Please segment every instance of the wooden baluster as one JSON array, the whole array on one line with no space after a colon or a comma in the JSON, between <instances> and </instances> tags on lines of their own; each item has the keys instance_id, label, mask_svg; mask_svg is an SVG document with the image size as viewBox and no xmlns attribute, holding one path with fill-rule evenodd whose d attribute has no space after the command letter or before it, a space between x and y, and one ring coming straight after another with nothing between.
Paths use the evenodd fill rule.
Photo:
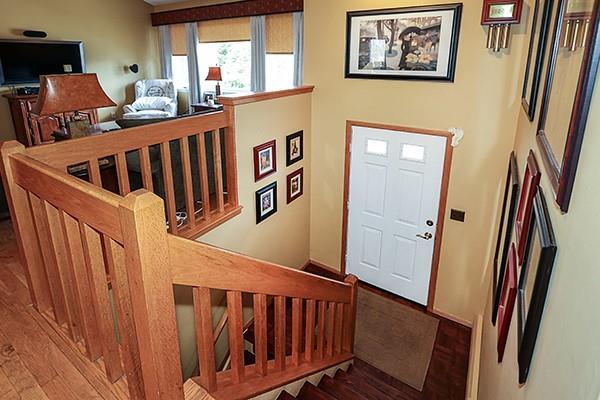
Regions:
<instances>
[{"instance_id":1,"label":"wooden baluster","mask_svg":"<svg viewBox=\"0 0 600 400\"><path fill-rule=\"evenodd\" d=\"M317 342L317 358L321 361L324 357L325 340L326 318L326 301L319 301L318 304Z\"/></svg>"},{"instance_id":2,"label":"wooden baluster","mask_svg":"<svg viewBox=\"0 0 600 400\"><path fill-rule=\"evenodd\" d=\"M88 161L88 169L90 180L91 183L99 187L102 187L102 181L101 176L98 159L92 159Z\"/></svg>"},{"instance_id":3,"label":"wooden baluster","mask_svg":"<svg viewBox=\"0 0 600 400\"><path fill-rule=\"evenodd\" d=\"M126 267L130 287L132 306L143 376L146 399L183 399L183 387L173 291L167 233L165 229L163 201L155 194L141 190L131 193L122 200L119 207L125 253Z\"/></svg>"},{"instance_id":4,"label":"wooden baluster","mask_svg":"<svg viewBox=\"0 0 600 400\"><path fill-rule=\"evenodd\" d=\"M335 311L336 307L334 302L328 302L327 326L327 334L326 353L329 357L333 356L334 343L335 325Z\"/></svg>"},{"instance_id":5,"label":"wooden baluster","mask_svg":"<svg viewBox=\"0 0 600 400\"><path fill-rule=\"evenodd\" d=\"M214 344L216 344L228 320L228 315L226 310L225 310L222 315L215 328L213 332Z\"/></svg>"},{"instance_id":6,"label":"wooden baluster","mask_svg":"<svg viewBox=\"0 0 600 400\"><path fill-rule=\"evenodd\" d=\"M83 246L89 280L92 285L92 298L99 331L103 357L107 376L111 382L115 382L123 375L123 371L119 354L119 350L114 331L114 324L111 304L109 297L107 278L100 234L86 224L80 224L80 229L83 240Z\"/></svg>"},{"instance_id":7,"label":"wooden baluster","mask_svg":"<svg viewBox=\"0 0 600 400\"><path fill-rule=\"evenodd\" d=\"M130 186L126 156L124 152L120 152L115 156L118 178L118 182L120 195L124 196L130 193L131 189Z\"/></svg>"},{"instance_id":8,"label":"wooden baluster","mask_svg":"<svg viewBox=\"0 0 600 400\"><path fill-rule=\"evenodd\" d=\"M344 303L336 303L336 315L334 332L335 332L334 336L335 352L336 354L340 354L342 350L343 323L344 313Z\"/></svg>"},{"instance_id":9,"label":"wooden baluster","mask_svg":"<svg viewBox=\"0 0 600 400\"><path fill-rule=\"evenodd\" d=\"M65 245L66 243L61 226L61 219L59 215L63 213L45 201L45 204L51 241L59 278L63 289L68 330L70 337L76 342L81 339L80 322L80 317L74 293L73 283L68 251Z\"/></svg>"},{"instance_id":10,"label":"wooden baluster","mask_svg":"<svg viewBox=\"0 0 600 400\"><path fill-rule=\"evenodd\" d=\"M343 281L352 285L351 294L351 303L345 305L344 329L343 340L343 350L350 353L354 352L354 342L356 318L357 297L358 291L358 278L353 275L348 275Z\"/></svg>"},{"instance_id":11,"label":"wooden baluster","mask_svg":"<svg viewBox=\"0 0 600 400\"><path fill-rule=\"evenodd\" d=\"M44 201L32 193L29 193L29 201L33 214L37 236L37 240L40 245L45 271L49 285L55 319L59 325L67 322L67 314L63 287L59 276L59 272L50 233L47 215Z\"/></svg>"},{"instance_id":12,"label":"wooden baluster","mask_svg":"<svg viewBox=\"0 0 600 400\"><path fill-rule=\"evenodd\" d=\"M200 177L200 185L202 201L203 212L202 214L205 220L209 220L211 217L210 194L209 189L208 170L208 166L206 154L205 137L204 133L197 134L198 152L199 173Z\"/></svg>"},{"instance_id":13,"label":"wooden baluster","mask_svg":"<svg viewBox=\"0 0 600 400\"><path fill-rule=\"evenodd\" d=\"M224 212L224 200L223 177L222 168L221 145L220 134L219 130L212 131L212 138L214 162L215 186L216 195L217 203L217 207L220 213Z\"/></svg>"},{"instance_id":14,"label":"wooden baluster","mask_svg":"<svg viewBox=\"0 0 600 400\"><path fill-rule=\"evenodd\" d=\"M181 155L181 163L183 171L183 177L186 205L186 209L188 216L188 226L191 228L195 227L196 223L194 193L189 146L189 140L187 136L180 139Z\"/></svg>"},{"instance_id":15,"label":"wooden baluster","mask_svg":"<svg viewBox=\"0 0 600 400\"><path fill-rule=\"evenodd\" d=\"M88 275L80 229L78 221L69 215L61 212L61 223L64 233L67 250L70 257L73 274L73 279L79 312L81 316L81 328L88 357L93 361L101 356L102 350L93 303L92 293Z\"/></svg>"},{"instance_id":16,"label":"wooden baluster","mask_svg":"<svg viewBox=\"0 0 600 400\"><path fill-rule=\"evenodd\" d=\"M195 314L196 328L197 350L199 359L200 383L207 391L211 392L217 389L217 385L215 353L212 318L212 306L210 292L209 288L193 287L193 299Z\"/></svg>"},{"instance_id":17,"label":"wooden baluster","mask_svg":"<svg viewBox=\"0 0 600 400\"><path fill-rule=\"evenodd\" d=\"M144 386L140 356L138 350L140 345L137 341L136 328L132 318L133 310L129 288L130 284L128 280L125 262L125 255L123 247L108 236L104 236L103 244L106 256L106 261L111 278L111 286L113 291L113 295L117 310L117 316L122 354L127 380L130 398L143 398L144 394Z\"/></svg>"},{"instance_id":18,"label":"wooden baluster","mask_svg":"<svg viewBox=\"0 0 600 400\"><path fill-rule=\"evenodd\" d=\"M267 374L267 348L268 344L267 335L267 326L266 295L262 294L254 294L253 299L254 297L254 325L255 343L256 371L258 374L263 376Z\"/></svg>"},{"instance_id":19,"label":"wooden baluster","mask_svg":"<svg viewBox=\"0 0 600 400\"><path fill-rule=\"evenodd\" d=\"M302 298L293 298L292 301L292 364L297 367L300 363L301 353L302 321Z\"/></svg>"},{"instance_id":20,"label":"wooden baluster","mask_svg":"<svg viewBox=\"0 0 600 400\"><path fill-rule=\"evenodd\" d=\"M227 176L227 181L228 203L237 207L238 203L237 167L235 129L235 121L234 106L225 106L223 110L227 113L228 125L225 129L226 172Z\"/></svg>"},{"instance_id":21,"label":"wooden baluster","mask_svg":"<svg viewBox=\"0 0 600 400\"><path fill-rule=\"evenodd\" d=\"M279 371L285 370L286 366L286 300L284 296L275 296L275 310L274 314L275 324L275 368Z\"/></svg>"},{"instance_id":22,"label":"wooden baluster","mask_svg":"<svg viewBox=\"0 0 600 400\"><path fill-rule=\"evenodd\" d=\"M164 187L166 199L166 205L169 224L169 232L176 234L178 231L176 213L176 204L175 199L171 157L170 148L170 142L164 142L160 144Z\"/></svg>"},{"instance_id":23,"label":"wooden baluster","mask_svg":"<svg viewBox=\"0 0 600 400\"><path fill-rule=\"evenodd\" d=\"M142 173L142 179L144 188L149 191L154 192L152 175L152 170L149 152L149 147L142 147L139 152L141 173Z\"/></svg>"},{"instance_id":24,"label":"wooden baluster","mask_svg":"<svg viewBox=\"0 0 600 400\"><path fill-rule=\"evenodd\" d=\"M241 383L244 379L244 351L242 301L241 291L227 291L227 310L229 318L229 341L231 360L231 375L233 383L236 384Z\"/></svg>"},{"instance_id":25,"label":"wooden baluster","mask_svg":"<svg viewBox=\"0 0 600 400\"><path fill-rule=\"evenodd\" d=\"M43 257L37 237L35 225L27 191L14 182L13 169L10 160L10 155L24 152L24 146L16 141L0 143L0 178L2 179L8 203L21 261L22 261L31 299L34 306L39 312L44 312L52 308L52 302L50 288L43 261Z\"/></svg>"},{"instance_id":26,"label":"wooden baluster","mask_svg":"<svg viewBox=\"0 0 600 400\"><path fill-rule=\"evenodd\" d=\"M315 300L309 299L306 306L306 320L305 339L305 343L304 352L306 361L311 362L313 359L314 348L315 328Z\"/></svg>"}]
</instances>

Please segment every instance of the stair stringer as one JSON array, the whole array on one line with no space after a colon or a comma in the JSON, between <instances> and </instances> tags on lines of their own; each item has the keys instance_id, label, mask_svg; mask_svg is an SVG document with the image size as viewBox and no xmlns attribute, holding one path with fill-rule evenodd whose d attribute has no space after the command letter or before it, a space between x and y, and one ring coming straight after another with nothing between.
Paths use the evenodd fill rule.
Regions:
<instances>
[{"instance_id":1,"label":"stair stringer","mask_svg":"<svg viewBox=\"0 0 600 400\"><path fill-rule=\"evenodd\" d=\"M320 383L322 377L326 374L332 378L334 378L335 374L338 370L348 371L348 369L354 360L350 360L343 363L338 364L327 369L290 383L286 385L255 397L251 400L276 400L280 393L285 390L290 394L294 396L297 396L305 382L309 382L316 386Z\"/></svg>"}]
</instances>

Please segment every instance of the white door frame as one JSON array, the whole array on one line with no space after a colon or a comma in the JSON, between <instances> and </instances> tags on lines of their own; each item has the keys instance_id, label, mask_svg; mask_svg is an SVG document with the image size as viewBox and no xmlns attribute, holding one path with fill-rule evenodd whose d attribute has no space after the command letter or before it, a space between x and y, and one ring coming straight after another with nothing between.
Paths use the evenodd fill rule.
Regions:
<instances>
[{"instance_id":1,"label":"white door frame","mask_svg":"<svg viewBox=\"0 0 600 400\"><path fill-rule=\"evenodd\" d=\"M351 156L351 144L353 127L362 127L425 135L431 135L444 137L447 139L446 143L444 165L441 186L439 207L432 262L427 305L427 310L433 313L439 264L447 198L453 150L451 145L452 139L452 134L447 131L442 131L413 128L391 125L347 120L346 125L345 160L344 177L343 216L342 234L341 267L341 274L346 275L346 262L348 227L348 206Z\"/></svg>"}]
</instances>

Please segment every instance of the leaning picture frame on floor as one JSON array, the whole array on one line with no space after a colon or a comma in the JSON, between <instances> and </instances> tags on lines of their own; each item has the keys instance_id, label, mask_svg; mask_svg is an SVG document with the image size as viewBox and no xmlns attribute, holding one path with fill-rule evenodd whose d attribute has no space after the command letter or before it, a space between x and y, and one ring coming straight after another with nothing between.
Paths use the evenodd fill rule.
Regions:
<instances>
[{"instance_id":1,"label":"leaning picture frame on floor","mask_svg":"<svg viewBox=\"0 0 600 400\"><path fill-rule=\"evenodd\" d=\"M526 383L531 366L535 346L542 321L543 311L547 296L557 250L557 245L543 190L539 187L535 197L532 217L530 225L525 259L520 274L517 296L518 300L518 349L519 381L520 385Z\"/></svg>"},{"instance_id":2,"label":"leaning picture frame on floor","mask_svg":"<svg viewBox=\"0 0 600 400\"><path fill-rule=\"evenodd\" d=\"M500 220L498 228L493 264L492 301L492 325L496 324L497 317L508 258L512 235L517 211L520 189L519 177L516 156L513 150L510 155L509 160L509 164L505 182L503 199Z\"/></svg>"},{"instance_id":3,"label":"leaning picture frame on floor","mask_svg":"<svg viewBox=\"0 0 600 400\"><path fill-rule=\"evenodd\" d=\"M345 77L362 79L433 80L454 81L462 8L462 3L449 4L357 11L347 12L346 52Z\"/></svg>"}]
</instances>

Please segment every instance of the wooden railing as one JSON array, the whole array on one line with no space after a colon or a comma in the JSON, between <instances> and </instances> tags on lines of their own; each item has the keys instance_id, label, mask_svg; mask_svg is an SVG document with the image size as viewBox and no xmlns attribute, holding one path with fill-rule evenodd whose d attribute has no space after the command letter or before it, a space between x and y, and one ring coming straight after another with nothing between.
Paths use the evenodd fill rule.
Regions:
<instances>
[{"instance_id":1,"label":"wooden railing","mask_svg":"<svg viewBox=\"0 0 600 400\"><path fill-rule=\"evenodd\" d=\"M91 360L102 367L109 381L127 385L130 399L180 399L184 397L173 289L174 284L191 287L193 292L199 368L199 377L193 379L216 399L245 399L317 372L352 358L356 303L356 278L348 277L345 282L337 282L205 245L168 233L165 221L166 212L170 231L186 237L206 229L237 209L235 157L230 154L233 144L232 114L217 113L193 122L193 118L63 143L26 149L16 142L0 143L1 171L19 249L33 305L42 315ZM200 217L177 229L173 219L175 195L166 189L166 202L150 191L153 179L149 155L151 146L159 144L166 178L169 174L171 144L174 140L181 146L183 159L191 150L191 136L195 136L201 153L203 131L225 143L227 161L220 163L218 153L214 164L225 165L222 183L216 178L216 200L207 202ZM242 308L243 295L251 297L255 329L255 363L245 366ZM228 370L216 372L215 337L227 325L231 365ZM99 159L113 157L118 175L118 194L104 189ZM145 188L137 190L128 182L128 154L139 153ZM227 318L213 326L211 295L212 290L226 291ZM267 304L274 301L274 347L269 349ZM190 169L184 166L185 206L192 207ZM84 162L90 183L67 173ZM290 332L286 328L286 305L288 298L292 304ZM200 177L200 185L208 188L207 179ZM287 352L286 342L291 342L291 352ZM223 140L222 126L227 126ZM202 199L211 197L204 192Z\"/></svg>"},{"instance_id":2,"label":"wooden railing","mask_svg":"<svg viewBox=\"0 0 600 400\"><path fill-rule=\"evenodd\" d=\"M222 111L204 115L187 117L155 124L142 126L84 138L28 148L25 154L47 165L72 174L123 196L142 187L155 193L165 200L169 232L193 239L240 213L241 209L238 204L235 136L233 108L229 107Z\"/></svg>"}]
</instances>

